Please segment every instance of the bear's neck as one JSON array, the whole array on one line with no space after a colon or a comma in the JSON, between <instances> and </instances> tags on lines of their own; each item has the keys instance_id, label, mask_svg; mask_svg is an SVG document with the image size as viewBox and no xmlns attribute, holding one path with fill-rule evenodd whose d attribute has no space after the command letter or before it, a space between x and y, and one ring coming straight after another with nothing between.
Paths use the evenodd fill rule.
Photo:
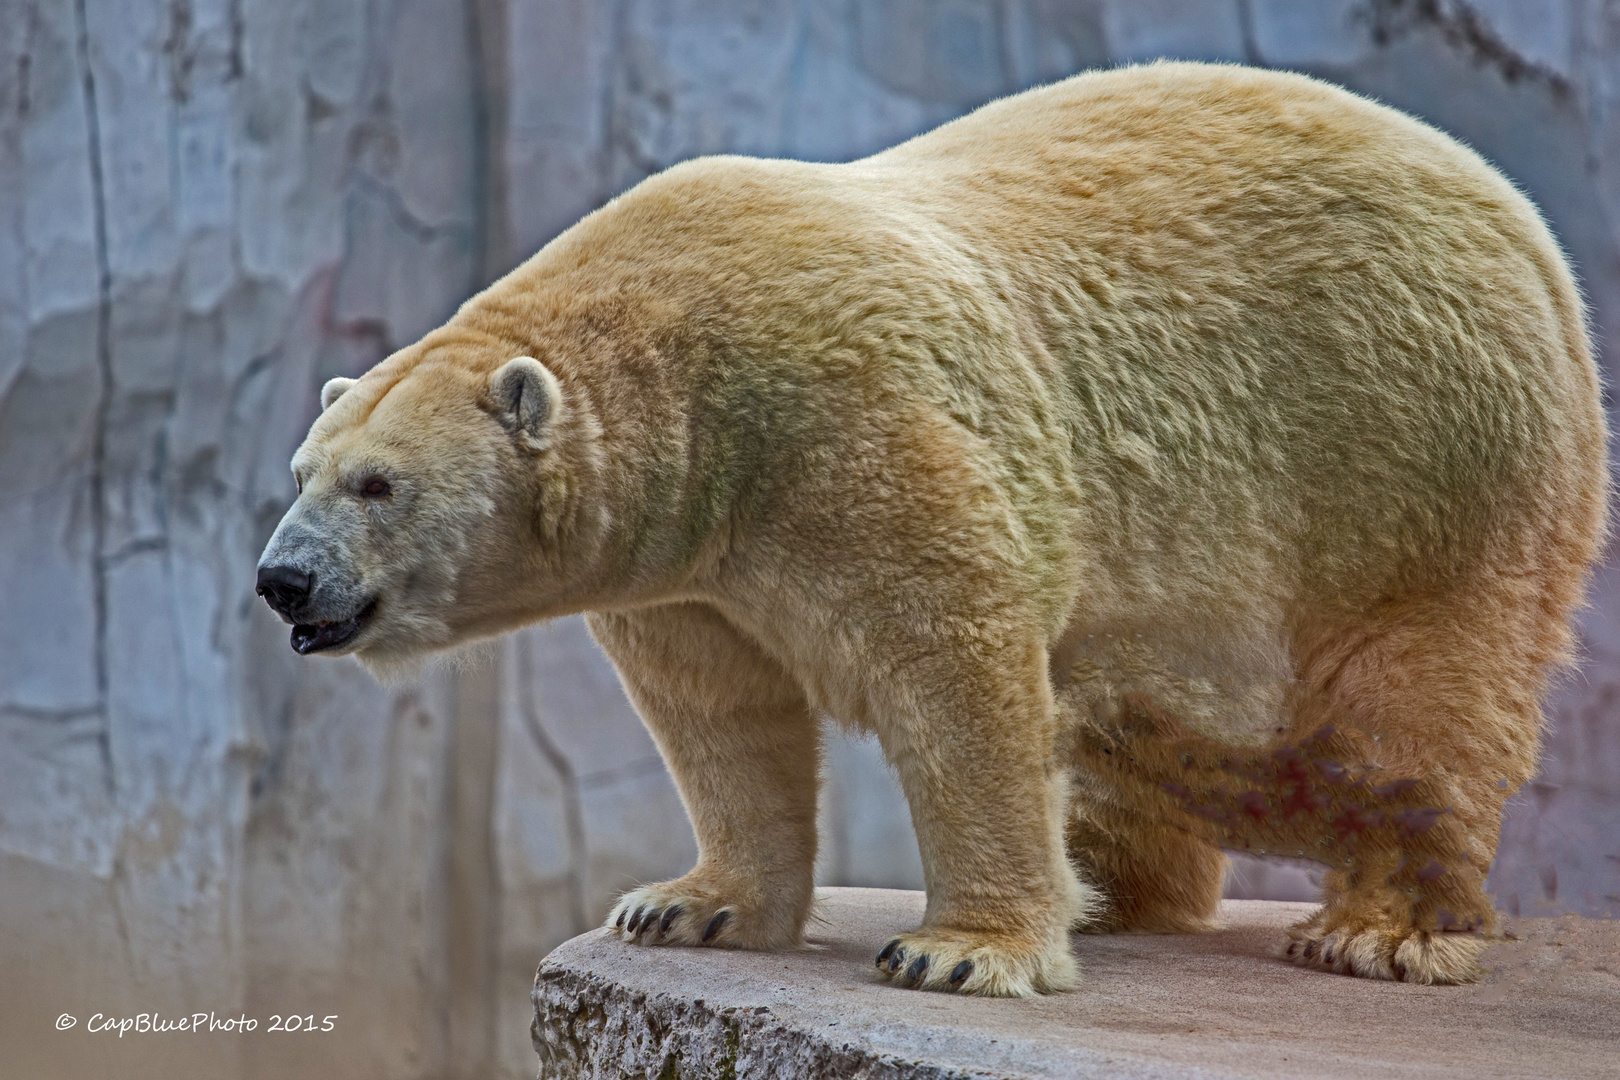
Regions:
<instances>
[{"instance_id":1,"label":"bear's neck","mask_svg":"<svg viewBox=\"0 0 1620 1080\"><path fill-rule=\"evenodd\" d=\"M592 552L578 571L577 609L630 606L701 594L718 561L724 558L737 520L756 510L773 455L773 433L782 407L742 360L738 346L714 326L700 326L656 298L635 299L623 292L568 302L544 303L531 287L520 310L500 298L500 283L464 307L454 321L483 342L475 351L491 372L512 355L532 355L550 368L562 384L564 405L555 437L540 464L545 490L540 526L546 542L566 560L570 553Z\"/></svg>"}]
</instances>

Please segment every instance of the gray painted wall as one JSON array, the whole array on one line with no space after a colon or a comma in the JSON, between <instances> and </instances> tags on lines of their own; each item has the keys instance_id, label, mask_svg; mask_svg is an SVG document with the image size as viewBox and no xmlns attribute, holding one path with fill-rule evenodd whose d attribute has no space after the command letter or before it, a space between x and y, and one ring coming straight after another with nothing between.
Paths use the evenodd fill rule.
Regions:
<instances>
[{"instance_id":1,"label":"gray painted wall","mask_svg":"<svg viewBox=\"0 0 1620 1080\"><path fill-rule=\"evenodd\" d=\"M577 619L507 638L476 668L382 689L349 662L299 661L251 588L255 555L294 493L286 462L314 414L322 380L359 372L445 318L460 301L612 194L676 160L721 151L842 161L883 147L998 95L1088 67L1177 55L1309 70L1423 115L1478 147L1536 197L1581 269L1609 369L1620 330L1620 18L1598 0L829 0L0 0L0 727L0 1037L25 1075L439 1077L531 1074L526 986L541 953L596 920L616 888L685 870L694 851L683 813L653 749ZM1590 664L1558 693L1542 776L1515 801L1492 884L1509 911L1620 913L1620 578L1607 573L1584 620ZM914 886L921 874L903 803L872 745L838 737L829 749L823 879ZM99 1041L82 1034L83 1017L151 1011L339 1014L338 1031L321 1036ZM1291 897L1312 886L1300 867L1242 865L1232 892ZM82 1014L76 1033L50 1030L62 1011Z\"/></svg>"}]
</instances>

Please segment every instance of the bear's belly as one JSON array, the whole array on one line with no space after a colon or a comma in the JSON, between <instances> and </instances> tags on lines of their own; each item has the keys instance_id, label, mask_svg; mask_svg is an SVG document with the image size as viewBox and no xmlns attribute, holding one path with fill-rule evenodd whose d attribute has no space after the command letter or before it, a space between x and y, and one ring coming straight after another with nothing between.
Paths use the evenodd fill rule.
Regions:
<instances>
[{"instance_id":1,"label":"bear's belly","mask_svg":"<svg viewBox=\"0 0 1620 1080\"><path fill-rule=\"evenodd\" d=\"M1290 658L1278 635L1257 632L1202 635L1192 629L1168 634L1161 629L1118 623L1105 627L1071 628L1050 652L1049 671L1060 714L1068 723L1119 733L1132 702L1149 705L1155 714L1173 717L1186 732L1213 743L1239 748L1261 748L1287 728L1290 689L1294 683Z\"/></svg>"}]
</instances>

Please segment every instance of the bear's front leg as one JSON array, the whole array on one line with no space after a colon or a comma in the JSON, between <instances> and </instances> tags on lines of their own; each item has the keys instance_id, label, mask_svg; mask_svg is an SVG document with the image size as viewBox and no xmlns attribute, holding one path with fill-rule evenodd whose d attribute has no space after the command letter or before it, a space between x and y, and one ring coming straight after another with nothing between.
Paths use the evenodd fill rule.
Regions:
<instances>
[{"instance_id":1,"label":"bear's front leg","mask_svg":"<svg viewBox=\"0 0 1620 1080\"><path fill-rule=\"evenodd\" d=\"M1077 972L1067 931L1086 914L1089 894L1066 859L1062 829L1067 792L1064 772L1053 761L1055 722L1042 645L1032 642L990 652L977 645L964 648L936 646L921 650L890 670L904 673L878 705L878 733L908 799L924 867L927 905L922 928L891 939L876 957L879 971L895 985L996 996L1024 996L1073 988Z\"/></svg>"},{"instance_id":2,"label":"bear's front leg","mask_svg":"<svg viewBox=\"0 0 1620 1080\"><path fill-rule=\"evenodd\" d=\"M696 834L700 856L693 870L681 878L631 889L612 908L606 924L629 941L644 944L706 945L767 950L798 946L813 898L820 732L802 691L779 665L708 606L684 602L629 613L593 614L587 618L593 634L617 666L628 692L675 779Z\"/></svg>"}]
</instances>

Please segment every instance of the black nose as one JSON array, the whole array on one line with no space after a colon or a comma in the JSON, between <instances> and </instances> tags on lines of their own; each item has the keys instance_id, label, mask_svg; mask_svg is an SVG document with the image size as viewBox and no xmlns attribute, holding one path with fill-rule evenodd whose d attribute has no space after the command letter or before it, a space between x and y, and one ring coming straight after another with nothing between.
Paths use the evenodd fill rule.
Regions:
<instances>
[{"instance_id":1,"label":"black nose","mask_svg":"<svg viewBox=\"0 0 1620 1080\"><path fill-rule=\"evenodd\" d=\"M260 567L257 574L256 593L265 598L272 607L286 615L308 599L311 581L310 575L293 567L276 565Z\"/></svg>"}]
</instances>

